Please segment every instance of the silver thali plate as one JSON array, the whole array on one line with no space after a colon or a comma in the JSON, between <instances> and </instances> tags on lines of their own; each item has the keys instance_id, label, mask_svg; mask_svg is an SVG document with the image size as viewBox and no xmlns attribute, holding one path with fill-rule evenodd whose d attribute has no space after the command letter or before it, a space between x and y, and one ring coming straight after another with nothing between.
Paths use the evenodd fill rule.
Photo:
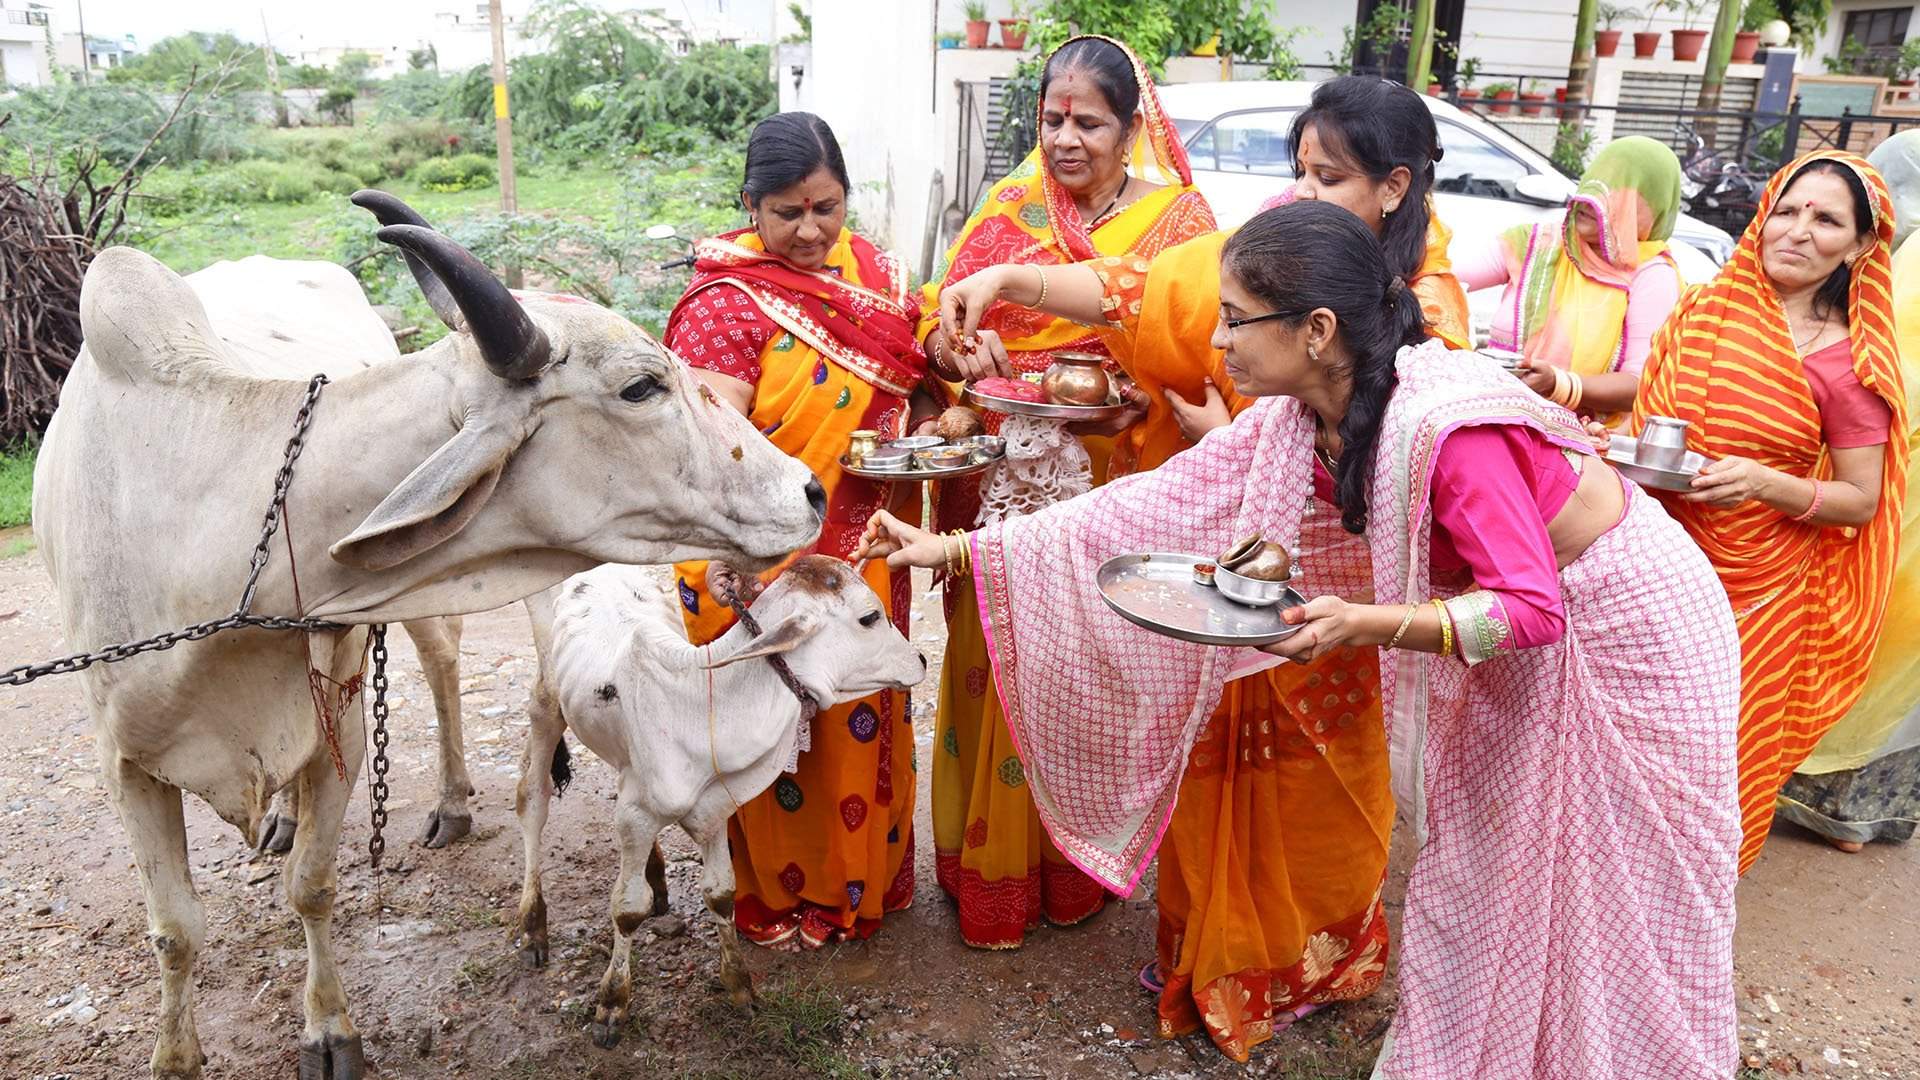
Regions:
<instances>
[{"instance_id":1,"label":"silver thali plate","mask_svg":"<svg viewBox=\"0 0 1920 1080\"><path fill-rule=\"evenodd\" d=\"M914 464L898 469L872 469L853 466L844 453L838 461L845 473L868 479L893 483L916 483L929 480L938 480L969 476L980 472L1000 462L1002 458L997 456L984 461L970 461L964 465L942 468L929 468Z\"/></svg>"},{"instance_id":2,"label":"silver thali plate","mask_svg":"<svg viewBox=\"0 0 1920 1080\"><path fill-rule=\"evenodd\" d=\"M1164 553L1122 555L1104 562L1096 574L1103 600L1120 616L1146 629L1177 639L1206 645L1254 647L1278 641L1301 629L1280 620L1281 611L1305 603L1305 599L1290 587L1275 606L1257 608L1234 603L1214 588L1196 583L1192 572L1195 564L1213 561L1201 556Z\"/></svg>"},{"instance_id":3,"label":"silver thali plate","mask_svg":"<svg viewBox=\"0 0 1920 1080\"><path fill-rule=\"evenodd\" d=\"M1505 370L1511 373L1518 371L1520 361L1524 358L1522 354L1489 348L1479 350L1480 354L1494 361Z\"/></svg>"},{"instance_id":4,"label":"silver thali plate","mask_svg":"<svg viewBox=\"0 0 1920 1080\"><path fill-rule=\"evenodd\" d=\"M1031 402L1004 398L980 392L970 384L966 389L966 397L973 403L983 408L996 412L1070 421L1099 421L1113 418L1121 414L1126 407L1122 402L1096 406L1068 405Z\"/></svg>"},{"instance_id":5,"label":"silver thali plate","mask_svg":"<svg viewBox=\"0 0 1920 1080\"><path fill-rule=\"evenodd\" d=\"M1705 456L1693 451L1686 452L1681 469L1674 470L1660 469L1635 463L1636 439L1615 434L1610 439L1605 459L1623 475L1643 487L1666 491L1683 492L1692 491L1690 481L1708 464Z\"/></svg>"}]
</instances>

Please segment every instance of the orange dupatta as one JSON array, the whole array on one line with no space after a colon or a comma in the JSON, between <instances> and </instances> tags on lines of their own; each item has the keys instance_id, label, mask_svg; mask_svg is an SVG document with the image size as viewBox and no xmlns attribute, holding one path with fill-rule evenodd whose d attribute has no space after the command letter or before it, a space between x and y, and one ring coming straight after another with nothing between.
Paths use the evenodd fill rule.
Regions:
<instances>
[{"instance_id":1,"label":"orange dupatta","mask_svg":"<svg viewBox=\"0 0 1920 1080\"><path fill-rule=\"evenodd\" d=\"M1751 868L1770 828L1777 792L1821 736L1851 708L1864 688L1891 588L1906 490L1908 441L1890 438L1876 516L1860 529L1803 525L1756 501L1725 510L1666 497L1662 501L1708 555L1728 593L1738 622L1743 653L1740 752L1743 831L1740 871ZM1821 436L1821 421L1785 314L1761 266L1761 232L1781 192L1809 162L1832 159L1854 171L1869 192L1876 242L1854 263L1847 314L1854 370L1863 385L1890 405L1894 434L1908 431L1907 402L1894 334L1890 247L1894 224L1891 198L1879 173L1856 155L1823 149L1776 173L1731 259L1714 281L1687 294L1654 342L1634 407L1634 431L1651 415L1688 420L1688 447L1711 458L1738 454L1794 476L1831 477L1831 464Z\"/></svg>"}]
</instances>

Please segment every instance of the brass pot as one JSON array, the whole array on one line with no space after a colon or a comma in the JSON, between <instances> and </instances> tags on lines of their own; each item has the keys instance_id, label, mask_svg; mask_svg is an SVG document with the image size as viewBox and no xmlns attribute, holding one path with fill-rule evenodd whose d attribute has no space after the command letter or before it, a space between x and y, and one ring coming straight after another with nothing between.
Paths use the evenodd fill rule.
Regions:
<instances>
[{"instance_id":1,"label":"brass pot","mask_svg":"<svg viewBox=\"0 0 1920 1080\"><path fill-rule=\"evenodd\" d=\"M1269 542L1256 535L1242 540L1224 553L1218 561L1219 567L1249 579L1272 582L1284 582L1290 579L1292 570L1292 559L1284 547L1276 543Z\"/></svg>"},{"instance_id":2,"label":"brass pot","mask_svg":"<svg viewBox=\"0 0 1920 1080\"><path fill-rule=\"evenodd\" d=\"M1109 404L1112 394L1112 382L1104 366L1106 358L1096 354L1059 351L1043 376L1041 386L1052 403L1068 405L1096 406Z\"/></svg>"}]
</instances>

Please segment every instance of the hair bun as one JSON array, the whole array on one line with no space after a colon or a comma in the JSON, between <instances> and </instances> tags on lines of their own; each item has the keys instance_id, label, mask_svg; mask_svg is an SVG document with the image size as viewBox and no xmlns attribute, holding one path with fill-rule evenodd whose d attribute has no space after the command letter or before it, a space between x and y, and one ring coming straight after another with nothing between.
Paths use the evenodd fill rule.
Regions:
<instances>
[{"instance_id":1,"label":"hair bun","mask_svg":"<svg viewBox=\"0 0 1920 1080\"><path fill-rule=\"evenodd\" d=\"M1391 308L1397 303L1401 296L1408 288L1406 281L1400 275L1391 275L1384 290L1383 301L1384 306Z\"/></svg>"}]
</instances>

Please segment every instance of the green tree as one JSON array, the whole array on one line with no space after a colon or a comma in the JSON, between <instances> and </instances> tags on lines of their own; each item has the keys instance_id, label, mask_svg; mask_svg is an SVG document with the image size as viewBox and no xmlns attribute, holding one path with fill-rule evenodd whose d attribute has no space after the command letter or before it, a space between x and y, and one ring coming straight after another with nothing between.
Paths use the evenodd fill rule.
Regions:
<instances>
[{"instance_id":1,"label":"green tree","mask_svg":"<svg viewBox=\"0 0 1920 1080\"><path fill-rule=\"evenodd\" d=\"M267 85L265 48L240 39L229 33L190 32L163 39L120 66L109 71L109 80L141 83L175 89L185 86L194 70L205 73L219 69L230 69L233 75L226 82L231 89L260 89ZM290 60L280 55L277 63L290 67Z\"/></svg>"}]
</instances>

